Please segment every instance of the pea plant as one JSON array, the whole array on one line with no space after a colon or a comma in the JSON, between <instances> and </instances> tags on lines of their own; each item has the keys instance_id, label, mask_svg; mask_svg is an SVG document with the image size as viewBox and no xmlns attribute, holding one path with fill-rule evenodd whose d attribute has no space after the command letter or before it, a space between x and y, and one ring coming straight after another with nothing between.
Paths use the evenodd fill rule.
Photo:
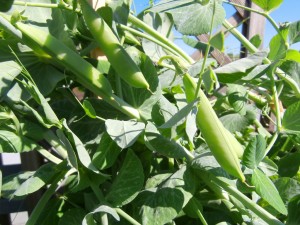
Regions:
<instances>
[{"instance_id":1,"label":"pea plant","mask_svg":"<svg viewBox=\"0 0 300 225\"><path fill-rule=\"evenodd\" d=\"M85 0L50 0L6 1L0 0L0 153L19 153L35 151L45 159L45 164L35 171L26 171L3 177L0 170L0 198L12 199L23 199L32 193L42 190L43 194L26 224L58 225L133 224L186 224L250 224L291 225L300 224L300 145L300 52L290 47L300 41L300 21L277 24L269 14L281 5L282 0L253 0L261 9L257 10L227 1L217 0L175 0L149 1L149 7L136 15L134 2L127 0L106 1L104 6L96 10ZM258 35L249 41L225 19L224 4L229 4L264 16L278 33L270 41L268 49L258 50L261 41ZM224 34L229 32L248 50L248 56L225 65L219 65L210 53L215 49L224 52ZM195 61L174 43L174 29L181 34L183 42L203 53L202 59ZM196 41L193 36L208 34L208 43ZM225 32L216 30L221 26L225 27Z\"/></svg>"}]
</instances>

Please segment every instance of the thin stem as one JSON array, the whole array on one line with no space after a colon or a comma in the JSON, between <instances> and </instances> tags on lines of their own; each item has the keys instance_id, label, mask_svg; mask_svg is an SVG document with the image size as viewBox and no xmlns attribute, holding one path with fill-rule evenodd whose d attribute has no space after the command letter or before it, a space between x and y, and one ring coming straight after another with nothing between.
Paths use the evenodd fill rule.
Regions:
<instances>
[{"instance_id":1,"label":"thin stem","mask_svg":"<svg viewBox=\"0 0 300 225\"><path fill-rule=\"evenodd\" d=\"M176 55L180 56L180 54L172 48L167 45L159 40L151 36L141 32L137 30L122 24L118 24L117 27L121 28L122 30L130 32L134 35L144 38L157 44L163 48L171 53L175 54Z\"/></svg>"},{"instance_id":2,"label":"thin stem","mask_svg":"<svg viewBox=\"0 0 300 225\"><path fill-rule=\"evenodd\" d=\"M266 156L274 145L278 137L278 134L280 133L277 132L273 134L272 138L265 151L264 157L265 156Z\"/></svg>"},{"instance_id":3,"label":"thin stem","mask_svg":"<svg viewBox=\"0 0 300 225\"><path fill-rule=\"evenodd\" d=\"M80 9L76 9L74 10L72 6L67 4L62 1L61 0L59 4L51 3L44 3L30 2L18 1L14 1L13 5L26 6L32 7L49 8L59 8L67 10L74 11L78 13L80 12Z\"/></svg>"},{"instance_id":4,"label":"thin stem","mask_svg":"<svg viewBox=\"0 0 300 225\"><path fill-rule=\"evenodd\" d=\"M259 50L246 38L235 28L226 20L223 21L223 26L229 30L246 48L251 54L258 52ZM296 98L300 98L300 88L296 82L295 80L281 70L282 69L277 68L275 72L277 76L289 84L292 89L295 93ZM264 64L269 64L272 62L267 58L266 57L263 61Z\"/></svg>"},{"instance_id":5,"label":"thin stem","mask_svg":"<svg viewBox=\"0 0 300 225\"><path fill-rule=\"evenodd\" d=\"M50 186L41 198L38 203L34 209L27 222L26 225L36 225L41 213L45 210L45 207L48 202L52 196L55 192L59 185L59 181L66 175L64 174L68 171L62 171L57 177L51 184Z\"/></svg>"},{"instance_id":6,"label":"thin stem","mask_svg":"<svg viewBox=\"0 0 300 225\"><path fill-rule=\"evenodd\" d=\"M194 60L189 56L180 48L175 45L175 44L165 37L161 35L161 34L145 23L131 14L129 14L128 21L132 23L134 25L138 27L161 42L173 49L184 59L189 63L192 64L194 63Z\"/></svg>"},{"instance_id":7,"label":"thin stem","mask_svg":"<svg viewBox=\"0 0 300 225\"><path fill-rule=\"evenodd\" d=\"M203 215L199 209L197 207L196 212L199 218L203 225L208 225L208 224L205 219Z\"/></svg>"},{"instance_id":8,"label":"thin stem","mask_svg":"<svg viewBox=\"0 0 300 225\"><path fill-rule=\"evenodd\" d=\"M268 224L271 225L284 225L284 224L271 214L254 202L238 190L220 179L212 174L210 174L210 178L212 182L221 187L231 195L241 202L242 204L253 212Z\"/></svg>"},{"instance_id":9,"label":"thin stem","mask_svg":"<svg viewBox=\"0 0 300 225\"><path fill-rule=\"evenodd\" d=\"M58 164L62 162L62 160L58 158L45 149L41 147L37 148L39 149L36 149L43 157L52 162L56 164Z\"/></svg>"},{"instance_id":10,"label":"thin stem","mask_svg":"<svg viewBox=\"0 0 300 225\"><path fill-rule=\"evenodd\" d=\"M122 217L125 219L130 223L134 225L142 225L138 222L133 218L121 209L119 208L115 208L116 212Z\"/></svg>"},{"instance_id":11,"label":"thin stem","mask_svg":"<svg viewBox=\"0 0 300 225\"><path fill-rule=\"evenodd\" d=\"M270 16L268 12L260 11L243 5L237 4L233 2L225 1L222 2L238 7L248 11L253 12L265 17L270 23L276 31L281 37L285 44L286 45L288 46L288 44L285 40L285 39L280 31L279 27L272 17Z\"/></svg>"}]
</instances>

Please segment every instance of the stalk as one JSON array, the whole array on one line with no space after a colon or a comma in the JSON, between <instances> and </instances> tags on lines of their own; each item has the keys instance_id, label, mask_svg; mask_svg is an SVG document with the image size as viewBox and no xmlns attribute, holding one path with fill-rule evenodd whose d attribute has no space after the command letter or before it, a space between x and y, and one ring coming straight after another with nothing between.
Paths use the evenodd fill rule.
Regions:
<instances>
[{"instance_id":1,"label":"stalk","mask_svg":"<svg viewBox=\"0 0 300 225\"><path fill-rule=\"evenodd\" d=\"M154 38L168 46L173 49L184 59L189 63L192 64L194 63L194 60L189 56L180 48L175 45L175 44L165 37L148 25L136 17L131 14L129 14L128 21L132 23L134 25L138 27L143 30Z\"/></svg>"},{"instance_id":2,"label":"stalk","mask_svg":"<svg viewBox=\"0 0 300 225\"><path fill-rule=\"evenodd\" d=\"M125 219L130 223L134 225L142 225L138 222L133 218L121 209L119 208L115 208L116 212L122 217Z\"/></svg>"},{"instance_id":3,"label":"stalk","mask_svg":"<svg viewBox=\"0 0 300 225\"><path fill-rule=\"evenodd\" d=\"M34 209L27 222L26 225L36 225L37 223L38 218L39 220L40 215L45 208L46 205L52 196L55 192L59 185L59 181L64 177L67 171L62 171L57 177L51 184L50 186L41 198L38 203Z\"/></svg>"},{"instance_id":4,"label":"stalk","mask_svg":"<svg viewBox=\"0 0 300 225\"><path fill-rule=\"evenodd\" d=\"M259 50L247 39L235 28L226 20L224 20L223 25L224 27L228 29L228 31L232 33L246 48L251 54L258 52ZM300 98L300 88L296 82L288 75L284 73L285 72L278 68L277 68L275 72L276 75L287 83L289 84L289 85L295 93L296 98ZM263 59L263 63L268 64L272 63L271 62L268 58Z\"/></svg>"}]
</instances>

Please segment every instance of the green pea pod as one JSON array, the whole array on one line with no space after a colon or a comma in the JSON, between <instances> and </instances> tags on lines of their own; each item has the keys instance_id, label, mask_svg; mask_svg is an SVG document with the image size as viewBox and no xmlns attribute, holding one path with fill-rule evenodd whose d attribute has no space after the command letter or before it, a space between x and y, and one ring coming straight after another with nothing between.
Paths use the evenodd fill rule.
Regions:
<instances>
[{"instance_id":1,"label":"green pea pod","mask_svg":"<svg viewBox=\"0 0 300 225\"><path fill-rule=\"evenodd\" d=\"M241 170L240 162L238 158L238 155L242 149L242 147L232 134L225 128L217 116L210 103L203 91L200 88L199 93L200 101L198 105L198 110L196 118L196 123L202 134L209 148L216 159L223 169L232 175L238 178L244 182L245 178ZM183 80L185 89L186 96L188 101L195 99L196 84L192 77L188 74L184 74Z\"/></svg>"},{"instance_id":2,"label":"green pea pod","mask_svg":"<svg viewBox=\"0 0 300 225\"><path fill-rule=\"evenodd\" d=\"M14 25L22 32L22 41L27 45L33 49L38 51L42 50L51 56L59 62L63 66L68 70L74 73L79 83L92 91L96 94L104 98L111 98L112 94L112 89L110 84L106 77L102 74L95 68L89 63L81 58L82 57L69 48L60 41L50 34L44 31L23 23L19 22Z\"/></svg>"},{"instance_id":3,"label":"green pea pod","mask_svg":"<svg viewBox=\"0 0 300 225\"><path fill-rule=\"evenodd\" d=\"M100 17L86 0L79 0L84 18L87 25L91 33L95 40L106 56L111 64L120 77L130 85L137 88L144 88L149 89L149 85L142 73L138 67L130 57L123 47L121 45L118 39L115 35L111 29L101 17Z\"/></svg>"}]
</instances>

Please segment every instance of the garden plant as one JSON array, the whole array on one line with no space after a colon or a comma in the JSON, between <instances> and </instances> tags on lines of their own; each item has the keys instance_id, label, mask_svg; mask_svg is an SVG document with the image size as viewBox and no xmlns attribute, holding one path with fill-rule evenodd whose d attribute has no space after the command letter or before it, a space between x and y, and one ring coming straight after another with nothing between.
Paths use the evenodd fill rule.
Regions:
<instances>
[{"instance_id":1,"label":"garden plant","mask_svg":"<svg viewBox=\"0 0 300 225\"><path fill-rule=\"evenodd\" d=\"M30 0L24 1L0 0L0 153L19 153L35 151L44 157L45 163L35 171L25 171L3 178L0 170L0 197L12 200L25 198L32 193L42 190L43 194L28 220L26 225L48 225L143 224L147 225L180 224L245 224L300 225L300 52L291 47L300 40L300 20L277 24L270 15L271 10L280 10L281 0L253 0L261 9L257 10L223 0L175 0L149 1L149 7L137 14L132 0L107 0L104 6L96 10L85 0ZM247 39L226 20L224 4L230 4L264 16L276 31L267 48L259 51L261 41L259 36ZM249 56L221 66L210 56L213 49L224 51L224 33L231 33L247 50ZM197 62L173 43L175 29L186 44L202 52L204 56ZM207 33L208 43L201 43L192 37ZM104 52L102 57L91 57L96 50ZM217 31L222 25L226 31Z\"/></svg>"}]
</instances>

